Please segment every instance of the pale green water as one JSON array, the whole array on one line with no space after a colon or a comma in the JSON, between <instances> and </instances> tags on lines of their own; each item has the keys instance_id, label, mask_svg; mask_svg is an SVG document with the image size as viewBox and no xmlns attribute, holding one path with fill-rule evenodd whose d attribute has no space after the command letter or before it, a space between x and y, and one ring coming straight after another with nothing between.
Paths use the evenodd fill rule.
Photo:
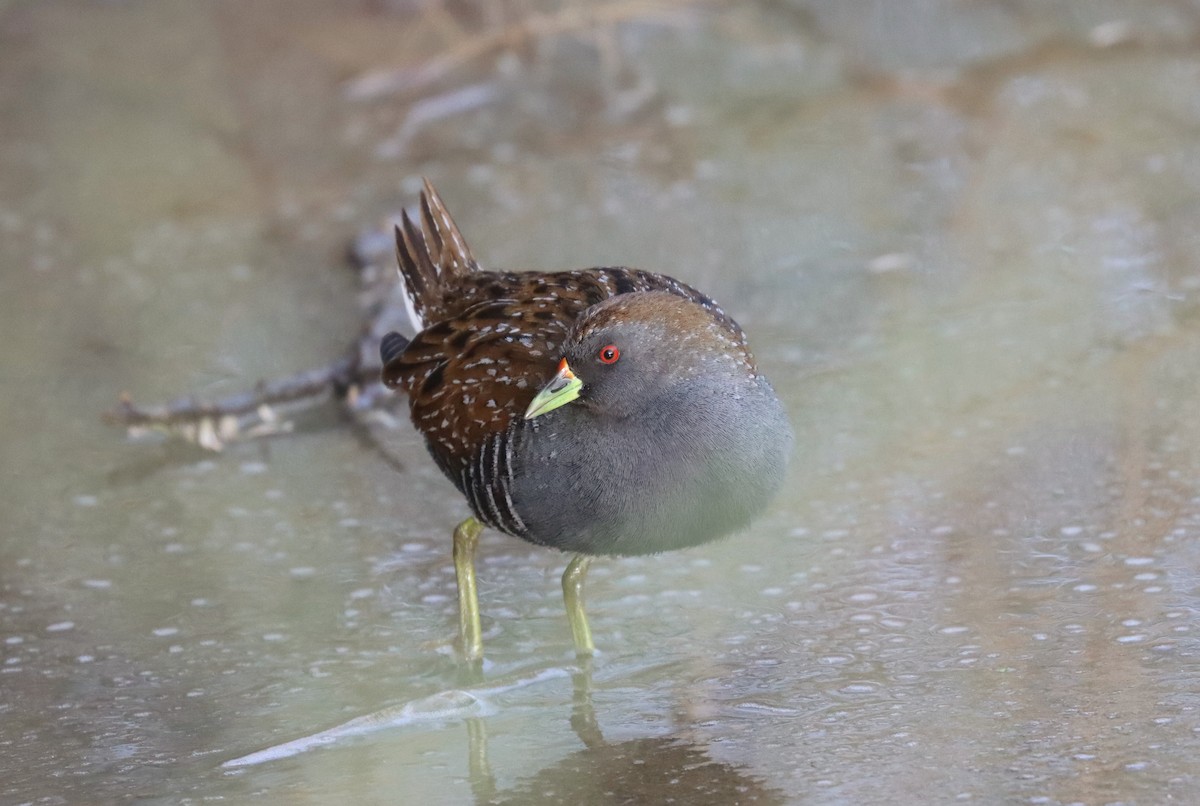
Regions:
<instances>
[{"instance_id":1,"label":"pale green water","mask_svg":"<svg viewBox=\"0 0 1200 806\"><path fill-rule=\"evenodd\" d=\"M608 790L645 802L934 803L1154 803L1200 799L1200 395L1200 137L1200 8L1193 3L1017 2L814 3L612 7L595 29L567 25L508 50L488 38L503 21L405 10L405 3L44 2L0 2L0 803L153 802L596 802ZM304 419L297 434L209 455L178 446L129 445L97 417L125 389L146 403L185 393L211 397L333 358L357 333L356 281L340 254L357 231L414 199L420 174L432 176L482 261L500 268L625 263L668 272L714 295L744 326L796 424L794 470L776 507L746 536L678 555L596 563L588 592L599 656L584 706L557 591L564 558L494 534L484 538L480 574L488 666L483 681L466 680L441 648L455 625L448 535L466 508L406 426L389 439L399 473L331 412ZM349 79L478 45L480 53L417 92L351 99ZM391 725L319 746L305 738L371 714ZM294 742L305 752L232 769L223 763Z\"/></svg>"}]
</instances>

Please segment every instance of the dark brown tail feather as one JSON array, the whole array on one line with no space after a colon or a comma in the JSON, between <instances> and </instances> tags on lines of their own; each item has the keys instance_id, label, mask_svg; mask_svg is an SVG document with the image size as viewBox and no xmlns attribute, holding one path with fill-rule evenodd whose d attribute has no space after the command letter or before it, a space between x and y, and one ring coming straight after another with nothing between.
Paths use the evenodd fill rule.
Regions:
<instances>
[{"instance_id":1,"label":"dark brown tail feather","mask_svg":"<svg viewBox=\"0 0 1200 806\"><path fill-rule=\"evenodd\" d=\"M426 178L421 196L420 229L405 211L400 226L396 226L397 260L413 309L426 325L443 316L444 292L458 278L478 269L478 265L462 235L431 182Z\"/></svg>"},{"instance_id":2,"label":"dark brown tail feather","mask_svg":"<svg viewBox=\"0 0 1200 806\"><path fill-rule=\"evenodd\" d=\"M424 181L424 191L421 195L422 223L426 233L437 250L433 255L442 275L448 277L459 276L478 270L478 265L469 247L441 198L427 177Z\"/></svg>"}]
</instances>

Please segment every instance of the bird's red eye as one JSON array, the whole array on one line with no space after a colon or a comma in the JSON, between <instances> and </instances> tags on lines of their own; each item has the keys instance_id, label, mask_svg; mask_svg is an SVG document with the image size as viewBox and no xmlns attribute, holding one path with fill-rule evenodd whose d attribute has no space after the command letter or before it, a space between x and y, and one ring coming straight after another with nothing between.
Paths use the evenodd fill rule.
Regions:
<instances>
[{"instance_id":1,"label":"bird's red eye","mask_svg":"<svg viewBox=\"0 0 1200 806\"><path fill-rule=\"evenodd\" d=\"M607 364L613 364L620 358L620 350L614 345L609 345L602 348L599 352L598 357L601 362Z\"/></svg>"}]
</instances>

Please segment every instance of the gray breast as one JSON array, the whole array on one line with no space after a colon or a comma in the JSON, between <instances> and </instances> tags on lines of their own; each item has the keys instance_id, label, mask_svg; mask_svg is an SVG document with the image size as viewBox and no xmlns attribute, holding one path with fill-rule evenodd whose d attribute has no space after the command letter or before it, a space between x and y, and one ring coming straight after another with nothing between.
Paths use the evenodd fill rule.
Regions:
<instances>
[{"instance_id":1,"label":"gray breast","mask_svg":"<svg viewBox=\"0 0 1200 806\"><path fill-rule=\"evenodd\" d=\"M539 544L582 553L630 555L655 553L705 543L742 528L764 508L783 480L793 436L780 402L766 381L758 376L735 386L682 385L637 416L620 420L595 415L585 407L568 405L545 416L521 423L513 437L511 500L525 530L519 536Z\"/></svg>"}]
</instances>

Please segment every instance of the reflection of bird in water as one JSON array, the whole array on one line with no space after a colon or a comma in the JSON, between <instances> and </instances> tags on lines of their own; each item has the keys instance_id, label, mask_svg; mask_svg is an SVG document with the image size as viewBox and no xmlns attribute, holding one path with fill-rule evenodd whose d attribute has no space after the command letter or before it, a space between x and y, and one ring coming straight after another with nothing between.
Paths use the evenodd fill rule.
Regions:
<instances>
[{"instance_id":1,"label":"reflection of bird in water","mask_svg":"<svg viewBox=\"0 0 1200 806\"><path fill-rule=\"evenodd\" d=\"M653 804L674 803L692 806L730 806L734 804L781 804L787 802L782 792L767 786L736 767L713 760L704 748L667 737L637 739L580 750L522 782L513 790L490 802L505 804Z\"/></svg>"},{"instance_id":2,"label":"reflection of bird in water","mask_svg":"<svg viewBox=\"0 0 1200 806\"><path fill-rule=\"evenodd\" d=\"M690 806L730 806L734 804L784 804L787 800L783 793L736 766L712 759L705 747L677 737L646 737L609 744L600 733L592 705L590 669L586 668L575 676L575 698L571 725L585 746L509 789L498 793L487 757L485 722L479 718L468 723L471 746L471 782L476 803L521 805L530 804L686 804Z\"/></svg>"}]
</instances>

